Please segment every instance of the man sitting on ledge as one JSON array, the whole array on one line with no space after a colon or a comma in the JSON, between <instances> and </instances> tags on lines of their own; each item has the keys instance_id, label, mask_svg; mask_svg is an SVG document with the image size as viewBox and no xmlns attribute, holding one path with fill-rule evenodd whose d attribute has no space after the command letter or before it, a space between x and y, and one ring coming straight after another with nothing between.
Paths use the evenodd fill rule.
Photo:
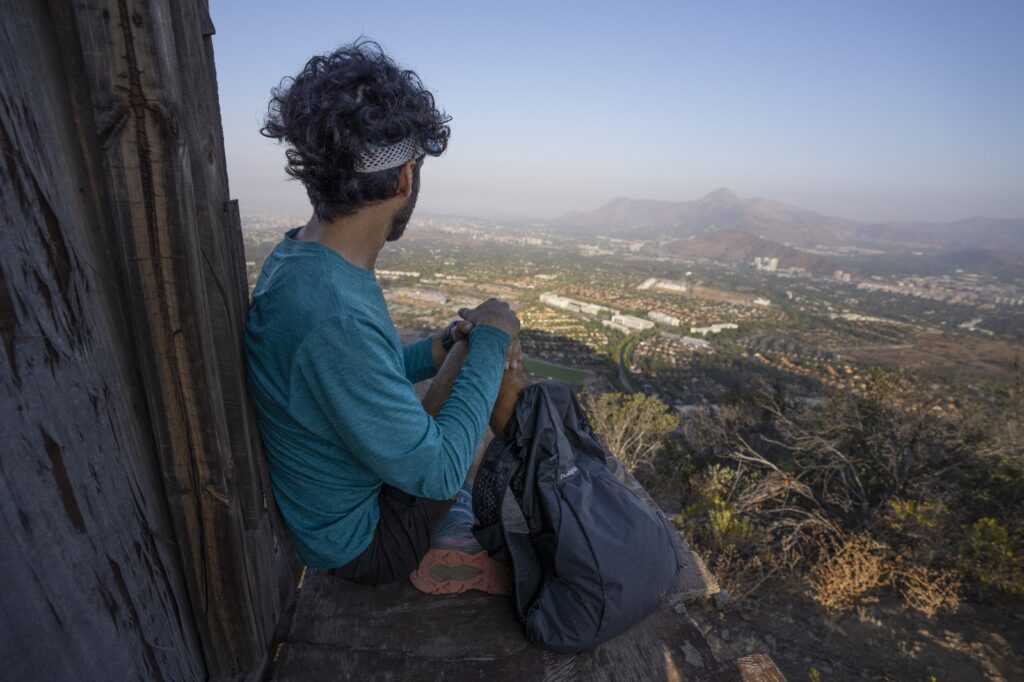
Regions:
<instances>
[{"instance_id":1,"label":"man sitting on ledge","mask_svg":"<svg viewBox=\"0 0 1024 682\"><path fill-rule=\"evenodd\" d=\"M372 586L404 579L417 568L467 476L504 377L519 366L518 321L508 305L492 298L476 308L460 310L462 319L419 342L401 345L373 269L382 247L401 236L415 206L423 157L443 154L449 137L448 120L413 72L399 69L375 43L363 41L311 59L293 80L275 89L262 134L287 143L287 173L303 182L315 214L306 225L289 231L266 260L253 293L245 340L251 396L256 408L275 498L302 561L312 567L331 569L342 578ZM455 343L467 339L468 352L444 399L428 411L418 400L412 384L434 376Z\"/></svg>"}]
</instances>

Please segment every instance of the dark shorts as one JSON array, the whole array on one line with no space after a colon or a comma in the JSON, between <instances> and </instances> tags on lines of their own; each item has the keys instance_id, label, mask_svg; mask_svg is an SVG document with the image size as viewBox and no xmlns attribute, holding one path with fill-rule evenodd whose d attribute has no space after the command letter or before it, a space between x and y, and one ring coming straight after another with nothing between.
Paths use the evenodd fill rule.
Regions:
<instances>
[{"instance_id":1,"label":"dark shorts","mask_svg":"<svg viewBox=\"0 0 1024 682\"><path fill-rule=\"evenodd\" d=\"M441 524L453 504L453 500L434 500L412 496L384 483L379 494L380 518L370 543L362 553L346 565L329 570L330 574L355 583L366 585L379 585L392 583L406 578L415 570L430 547L433 534Z\"/></svg>"}]
</instances>

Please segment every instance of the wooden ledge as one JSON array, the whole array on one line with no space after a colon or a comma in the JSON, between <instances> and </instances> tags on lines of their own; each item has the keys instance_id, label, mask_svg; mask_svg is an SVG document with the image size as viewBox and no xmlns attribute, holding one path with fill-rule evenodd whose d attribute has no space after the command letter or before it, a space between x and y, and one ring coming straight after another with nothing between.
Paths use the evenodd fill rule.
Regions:
<instances>
[{"instance_id":1,"label":"wooden ledge","mask_svg":"<svg viewBox=\"0 0 1024 682\"><path fill-rule=\"evenodd\" d=\"M768 656L756 655L725 663L714 654L699 627L686 612L685 601L717 594L718 586L700 559L680 537L685 562L679 584L656 612L629 631L588 652L576 655L560 655L538 649L525 639L509 598L474 591L455 595L431 596L419 592L407 581L384 587L364 587L348 583L311 568L300 591L291 627L272 670L272 680L312 682L347 679L442 680L446 679L504 681L544 680L550 682L573 680L691 680L779 682L784 679ZM653 505L653 501L634 478L623 472L625 482Z\"/></svg>"}]
</instances>

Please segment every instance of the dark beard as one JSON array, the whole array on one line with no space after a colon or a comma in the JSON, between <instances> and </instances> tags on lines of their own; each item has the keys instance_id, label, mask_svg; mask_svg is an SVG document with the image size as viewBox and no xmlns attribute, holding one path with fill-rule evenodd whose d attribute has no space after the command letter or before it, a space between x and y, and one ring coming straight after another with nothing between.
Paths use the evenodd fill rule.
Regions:
<instances>
[{"instance_id":1,"label":"dark beard","mask_svg":"<svg viewBox=\"0 0 1024 682\"><path fill-rule=\"evenodd\" d=\"M414 210L418 196L420 181L420 168L422 161L415 163L413 172L411 193L405 204L395 215L392 220L391 227L386 239L389 242L398 240L402 236Z\"/></svg>"}]
</instances>

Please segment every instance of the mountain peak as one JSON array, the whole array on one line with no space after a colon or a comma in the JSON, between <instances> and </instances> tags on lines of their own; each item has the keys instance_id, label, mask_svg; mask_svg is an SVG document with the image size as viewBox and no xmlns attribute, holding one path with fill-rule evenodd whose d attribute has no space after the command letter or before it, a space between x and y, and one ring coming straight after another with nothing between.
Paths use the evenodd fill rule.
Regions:
<instances>
[{"instance_id":1,"label":"mountain peak","mask_svg":"<svg viewBox=\"0 0 1024 682\"><path fill-rule=\"evenodd\" d=\"M700 201L731 202L741 201L740 197L726 187L721 187L705 195Z\"/></svg>"}]
</instances>

